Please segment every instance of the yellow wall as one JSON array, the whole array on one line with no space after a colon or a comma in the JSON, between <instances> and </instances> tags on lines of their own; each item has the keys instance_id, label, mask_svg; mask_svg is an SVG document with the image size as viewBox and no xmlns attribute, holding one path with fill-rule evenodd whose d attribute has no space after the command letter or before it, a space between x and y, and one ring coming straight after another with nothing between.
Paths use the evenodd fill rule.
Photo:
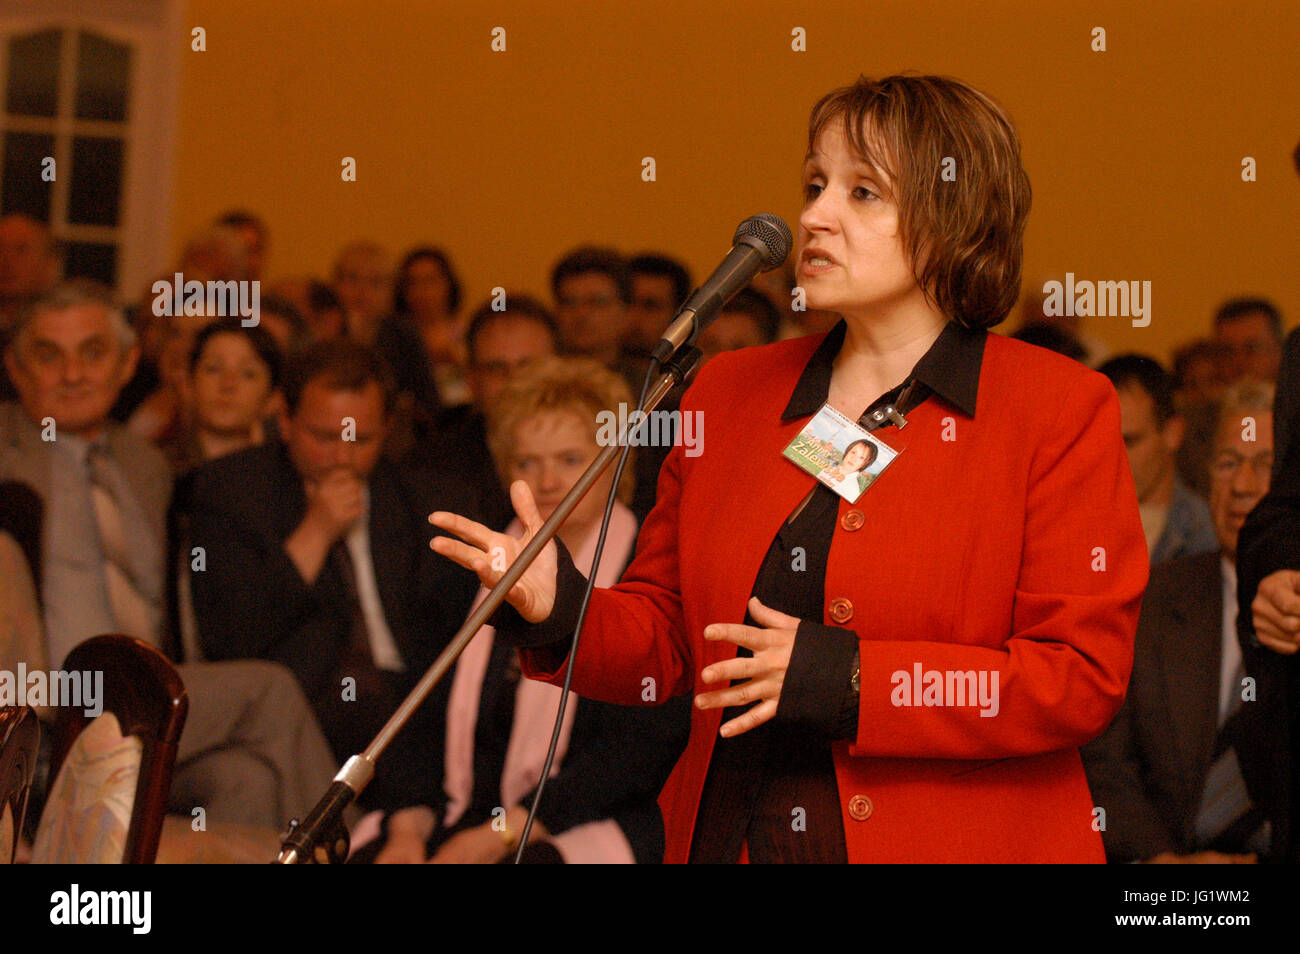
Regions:
<instances>
[{"instance_id":1,"label":"yellow wall","mask_svg":"<svg viewBox=\"0 0 1300 954\"><path fill-rule=\"evenodd\" d=\"M1205 331L1215 304L1229 294L1263 294L1279 302L1289 326L1299 320L1297 211L1300 183L1290 157L1300 135L1300 79L1294 62L1300 5L1172 1L1050 3L827 0L797 4L744 0L565 0L522 2L313 0L309 3L190 0L187 24L207 29L207 52L186 52L180 102L173 243L230 205L264 213L272 229L271 275L324 270L345 240L376 237L397 251L426 240L447 246L461 271L471 306L497 284L545 292L549 265L567 248L584 241L675 252L702 276L726 252L734 226L752 212L773 211L795 224L808 109L820 94L855 77L911 69L960 77L1003 101L1020 128L1035 196L1026 245L1025 288L1068 270L1085 279L1152 281L1153 321L1141 330L1122 318L1092 318L1085 329L1114 347L1167 355L1173 345ZM1258 182L1241 182L1241 157L1258 159ZM357 158L358 182L341 182L341 157ZM658 181L641 181L641 157L656 157ZM490 51L490 31L506 28L508 52ZM791 52L791 29L807 30L807 52ZM1107 52L1092 52L1090 30L1105 27Z\"/></svg>"}]
</instances>

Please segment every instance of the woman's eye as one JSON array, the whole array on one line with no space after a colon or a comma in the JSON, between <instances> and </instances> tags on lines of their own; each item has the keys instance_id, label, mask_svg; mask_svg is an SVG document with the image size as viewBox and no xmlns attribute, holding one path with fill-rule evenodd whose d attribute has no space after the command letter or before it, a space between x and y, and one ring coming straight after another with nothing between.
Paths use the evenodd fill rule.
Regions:
<instances>
[{"instance_id":1,"label":"woman's eye","mask_svg":"<svg viewBox=\"0 0 1300 954\"><path fill-rule=\"evenodd\" d=\"M807 183L804 187L804 193L806 200L811 200L817 197L820 193L822 187L815 183Z\"/></svg>"},{"instance_id":2,"label":"woman's eye","mask_svg":"<svg viewBox=\"0 0 1300 954\"><path fill-rule=\"evenodd\" d=\"M854 197L860 199L865 200L869 198L878 198L878 196L868 188L859 186L853 190Z\"/></svg>"}]
</instances>

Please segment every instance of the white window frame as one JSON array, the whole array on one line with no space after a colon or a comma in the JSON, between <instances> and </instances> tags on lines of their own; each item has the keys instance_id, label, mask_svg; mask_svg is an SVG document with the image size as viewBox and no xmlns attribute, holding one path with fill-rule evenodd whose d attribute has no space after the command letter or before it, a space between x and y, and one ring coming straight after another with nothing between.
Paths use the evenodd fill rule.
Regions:
<instances>
[{"instance_id":1,"label":"white window frame","mask_svg":"<svg viewBox=\"0 0 1300 954\"><path fill-rule=\"evenodd\" d=\"M126 123L88 121L61 114L54 119L57 175L51 198L51 222L56 238L73 241L112 242L118 246L116 293L127 303L137 298L150 280L165 271L171 252L174 164L182 54L189 49L183 0L97 0L93 5L81 0L0 0L0 83L7 74L8 38L54 28L65 31L60 73L60 103L70 103L75 75L71 58L75 45L75 31L83 28L132 49ZM70 168L71 134L119 136L124 141L123 176L119 224L115 228L66 224L68 182L62 171ZM49 132L50 120L26 122L0 118L5 130Z\"/></svg>"}]
</instances>

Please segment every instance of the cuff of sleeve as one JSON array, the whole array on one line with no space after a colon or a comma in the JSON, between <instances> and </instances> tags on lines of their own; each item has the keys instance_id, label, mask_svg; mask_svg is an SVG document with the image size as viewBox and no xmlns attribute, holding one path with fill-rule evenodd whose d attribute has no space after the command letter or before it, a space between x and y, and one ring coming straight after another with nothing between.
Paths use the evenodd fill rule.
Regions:
<instances>
[{"instance_id":1,"label":"cuff of sleeve","mask_svg":"<svg viewBox=\"0 0 1300 954\"><path fill-rule=\"evenodd\" d=\"M487 622L495 628L497 636L509 645L520 648L551 647L569 640L577 623L580 602L587 580L576 567L569 552L562 541L556 536L558 570L557 574L555 602L551 615L539 623L529 623L508 603L503 602Z\"/></svg>"},{"instance_id":2,"label":"cuff of sleeve","mask_svg":"<svg viewBox=\"0 0 1300 954\"><path fill-rule=\"evenodd\" d=\"M852 691L851 677L857 665L858 637L854 631L804 620L800 622L783 686L776 716L778 721L821 733L832 738L855 737L857 724L857 695Z\"/></svg>"}]
</instances>

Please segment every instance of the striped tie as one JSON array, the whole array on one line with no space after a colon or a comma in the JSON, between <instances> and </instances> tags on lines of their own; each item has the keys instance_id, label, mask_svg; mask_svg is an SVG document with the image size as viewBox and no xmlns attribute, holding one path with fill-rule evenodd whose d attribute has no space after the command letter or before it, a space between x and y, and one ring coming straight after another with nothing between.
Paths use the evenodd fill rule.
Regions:
<instances>
[{"instance_id":1,"label":"striped tie","mask_svg":"<svg viewBox=\"0 0 1300 954\"><path fill-rule=\"evenodd\" d=\"M121 510L114 478L114 463L103 448L92 444L87 455L87 462L91 499L99 535L100 547L103 557L110 604L119 631L152 643L155 639L151 604L134 583Z\"/></svg>"}]
</instances>

